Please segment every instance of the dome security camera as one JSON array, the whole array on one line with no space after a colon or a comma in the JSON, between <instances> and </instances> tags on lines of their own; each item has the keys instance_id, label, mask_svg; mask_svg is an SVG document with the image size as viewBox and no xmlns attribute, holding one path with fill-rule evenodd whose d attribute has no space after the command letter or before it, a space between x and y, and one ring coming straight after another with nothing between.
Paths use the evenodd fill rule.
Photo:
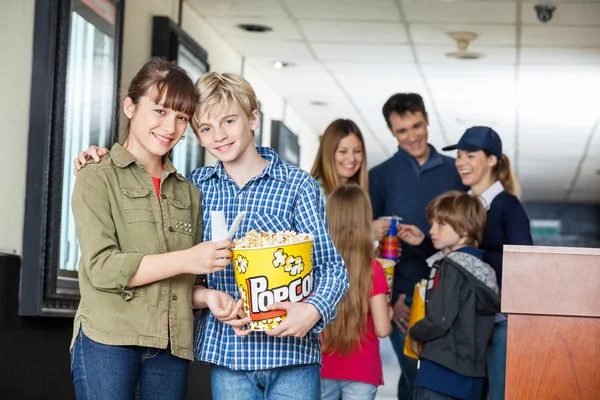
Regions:
<instances>
[{"instance_id":1,"label":"dome security camera","mask_svg":"<svg viewBox=\"0 0 600 400\"><path fill-rule=\"evenodd\" d=\"M556 10L556 6L552 5L547 5L539 4L534 7L539 21L543 23L545 23L551 20L554 12Z\"/></svg>"}]
</instances>

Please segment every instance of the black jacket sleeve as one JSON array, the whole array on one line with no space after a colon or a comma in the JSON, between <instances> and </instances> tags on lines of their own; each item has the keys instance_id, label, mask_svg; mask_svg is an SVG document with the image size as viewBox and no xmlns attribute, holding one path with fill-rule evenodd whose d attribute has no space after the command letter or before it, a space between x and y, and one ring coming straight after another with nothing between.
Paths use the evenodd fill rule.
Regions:
<instances>
[{"instance_id":1,"label":"black jacket sleeve","mask_svg":"<svg viewBox=\"0 0 600 400\"><path fill-rule=\"evenodd\" d=\"M444 262L441 267L437 286L433 289L427 305L425 318L414 325L409 332L411 339L423 341L430 341L446 334L453 324L466 297L465 294L470 289L466 280L456 268Z\"/></svg>"}]
</instances>

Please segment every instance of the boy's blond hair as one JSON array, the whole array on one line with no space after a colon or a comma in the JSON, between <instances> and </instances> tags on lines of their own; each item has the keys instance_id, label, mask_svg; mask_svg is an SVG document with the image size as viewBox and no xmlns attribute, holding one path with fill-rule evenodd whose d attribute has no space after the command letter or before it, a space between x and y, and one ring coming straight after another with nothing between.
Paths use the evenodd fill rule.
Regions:
<instances>
[{"instance_id":1,"label":"boy's blond hair","mask_svg":"<svg viewBox=\"0 0 600 400\"><path fill-rule=\"evenodd\" d=\"M258 102L256 94L250 83L241 76L234 73L223 73L211 72L204 75L198 79L195 85L197 94L197 104L191 124L195 134L200 124L200 116L205 112L208 118L213 117L215 112L226 112L238 105L242 108L248 117L250 118L253 111L258 109Z\"/></svg>"},{"instance_id":2,"label":"boy's blond hair","mask_svg":"<svg viewBox=\"0 0 600 400\"><path fill-rule=\"evenodd\" d=\"M487 213L485 208L477 197L472 196L467 193L458 191L449 191L437 197L431 201L426 210L426 214L430 223L443 222L451 226L456 233L463 238L465 234L468 242L466 244L474 247L478 247L482 240L483 231L486 223Z\"/></svg>"}]
</instances>

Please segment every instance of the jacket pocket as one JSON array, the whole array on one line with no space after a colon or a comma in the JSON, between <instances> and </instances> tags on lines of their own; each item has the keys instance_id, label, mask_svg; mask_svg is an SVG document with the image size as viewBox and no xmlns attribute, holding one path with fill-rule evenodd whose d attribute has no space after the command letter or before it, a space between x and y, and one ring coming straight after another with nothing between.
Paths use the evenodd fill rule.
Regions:
<instances>
[{"instance_id":1,"label":"jacket pocket","mask_svg":"<svg viewBox=\"0 0 600 400\"><path fill-rule=\"evenodd\" d=\"M125 214L126 222L129 223L148 222L155 223L153 215L149 197L150 191L142 187L122 187L123 197L123 207Z\"/></svg>"},{"instance_id":2,"label":"jacket pocket","mask_svg":"<svg viewBox=\"0 0 600 400\"><path fill-rule=\"evenodd\" d=\"M168 205L171 221L171 227L170 231L186 235L191 237L194 235L196 227L192 220L191 203L191 199L188 197L175 197L168 195L167 196L169 207Z\"/></svg>"}]
</instances>

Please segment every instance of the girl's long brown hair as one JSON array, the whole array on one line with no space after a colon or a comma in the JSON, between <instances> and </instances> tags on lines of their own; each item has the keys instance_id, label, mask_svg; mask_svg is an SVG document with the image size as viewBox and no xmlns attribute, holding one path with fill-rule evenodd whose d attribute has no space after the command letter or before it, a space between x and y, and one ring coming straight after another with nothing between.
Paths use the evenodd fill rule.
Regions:
<instances>
[{"instance_id":1,"label":"girl's long brown hair","mask_svg":"<svg viewBox=\"0 0 600 400\"><path fill-rule=\"evenodd\" d=\"M326 327L322 335L322 352L330 354L336 352L342 356L351 354L356 347L367 330L367 316L372 286L373 274L370 266L374 250L371 226L372 214L370 202L367 194L361 187L351 184L338 187L329 197L326 206L326 212L330 235L335 246L341 254L348 271L350 285L347 293L338 307L338 314L333 323Z\"/></svg>"},{"instance_id":2,"label":"girl's long brown hair","mask_svg":"<svg viewBox=\"0 0 600 400\"><path fill-rule=\"evenodd\" d=\"M353 183L358 185L366 191L368 191L368 182L366 152L363 135L357 125L351 119L337 119L328 126L321 138L321 141L316 158L311 171L311 175L317 180L322 180L325 193L328 197L341 183L339 180L335 165L335 153L341 140L352 134L356 135L361 143L363 155L363 161L359 170L347 183Z\"/></svg>"}]
</instances>

